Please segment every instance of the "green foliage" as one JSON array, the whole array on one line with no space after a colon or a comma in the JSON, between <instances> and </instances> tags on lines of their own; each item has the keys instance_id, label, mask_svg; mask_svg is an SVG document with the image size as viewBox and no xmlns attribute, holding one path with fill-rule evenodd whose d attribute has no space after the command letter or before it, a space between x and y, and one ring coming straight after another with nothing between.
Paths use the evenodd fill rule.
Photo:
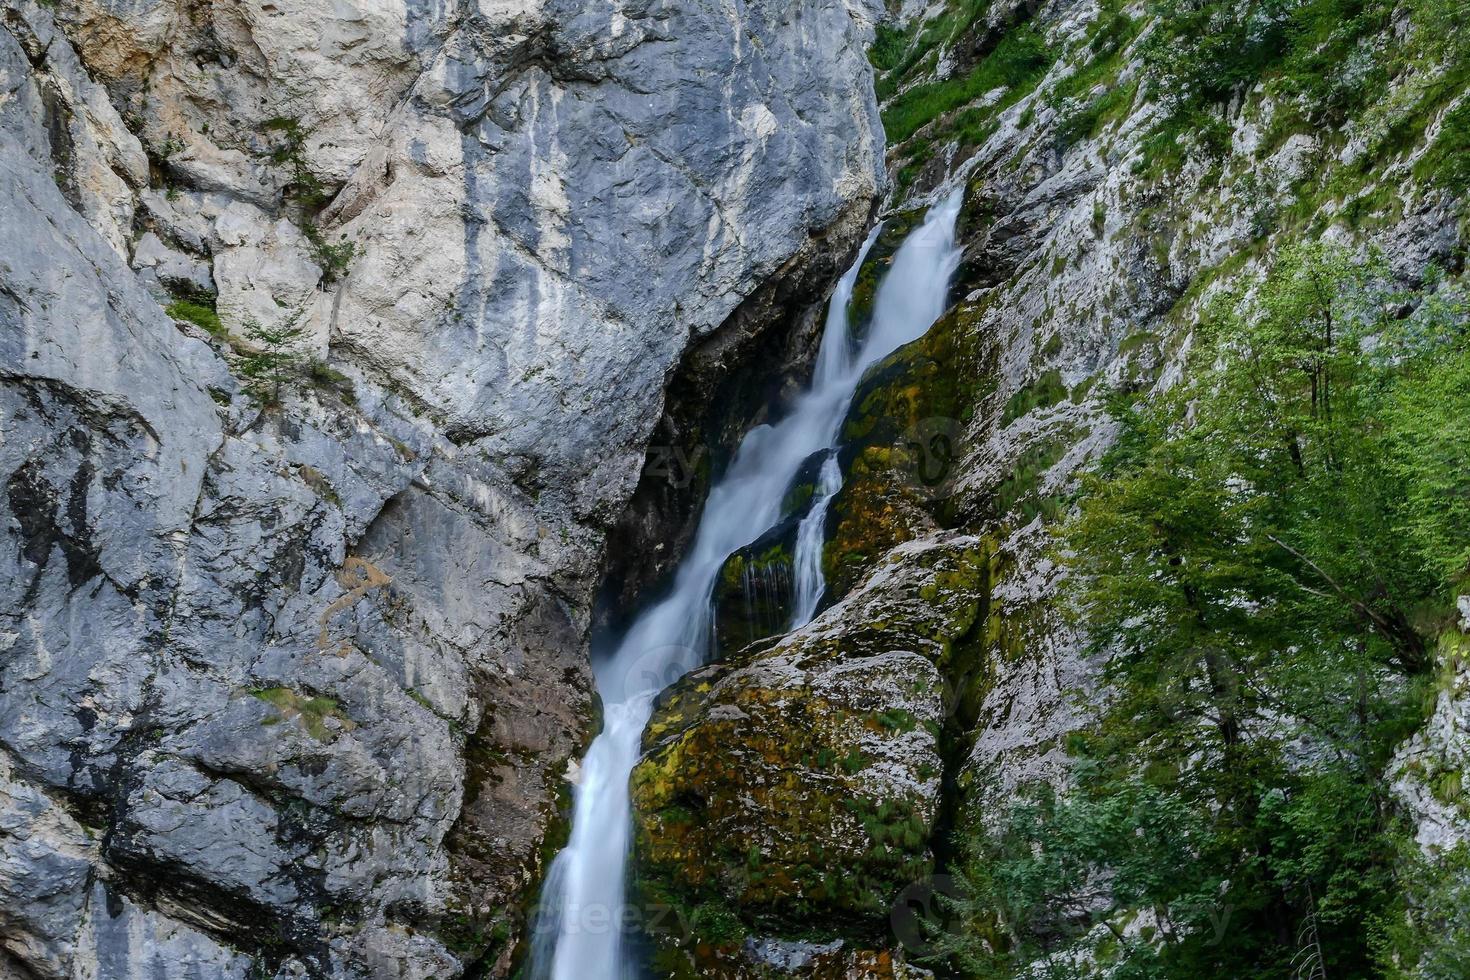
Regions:
<instances>
[{"instance_id":1,"label":"green foliage","mask_svg":"<svg viewBox=\"0 0 1470 980\"><path fill-rule=\"evenodd\" d=\"M308 210L314 210L326 204L329 199L325 186L310 168L305 157L305 146L308 132L298 118L281 116L269 119L261 125L261 129L268 137L271 143L265 155L271 163L287 170L290 179L286 187L286 194L297 201Z\"/></svg>"},{"instance_id":2,"label":"green foliage","mask_svg":"<svg viewBox=\"0 0 1470 980\"><path fill-rule=\"evenodd\" d=\"M917 85L895 98L883 112L884 127L890 144L896 145L910 138L921 128L943 114L961 107L998 88L1006 90L999 104L990 110L992 114L1020 98L1043 77L1053 58L1040 33L1029 25L1009 32L995 49L968 73L954 78ZM979 120L971 119L972 126Z\"/></svg>"},{"instance_id":3,"label":"green foliage","mask_svg":"<svg viewBox=\"0 0 1470 980\"><path fill-rule=\"evenodd\" d=\"M1137 83L1106 88L1099 94L1083 103L1081 107L1064 118L1057 128L1057 139L1065 147L1081 140L1094 137L1106 126L1123 118L1132 107L1136 99Z\"/></svg>"},{"instance_id":4,"label":"green foliage","mask_svg":"<svg viewBox=\"0 0 1470 980\"><path fill-rule=\"evenodd\" d=\"M190 322L200 327L213 336L223 338L227 333L213 305L189 299L178 299L165 308L165 313L173 319Z\"/></svg>"},{"instance_id":5,"label":"green foliage","mask_svg":"<svg viewBox=\"0 0 1470 980\"><path fill-rule=\"evenodd\" d=\"M908 44L908 38L905 33L887 24L879 24L876 30L874 42L869 51L869 60L879 72L891 72L902 63Z\"/></svg>"},{"instance_id":6,"label":"green foliage","mask_svg":"<svg viewBox=\"0 0 1470 980\"><path fill-rule=\"evenodd\" d=\"M1064 146L1094 135L1106 125L1123 117L1135 102L1138 83L1118 84L1118 76L1131 57L1131 46L1143 27L1144 21L1132 17L1116 3L1110 3L1102 10L1090 29L1082 50L1080 66L1048 92L1048 102L1062 110L1063 118L1057 129L1057 139Z\"/></svg>"},{"instance_id":7,"label":"green foliage","mask_svg":"<svg viewBox=\"0 0 1470 980\"><path fill-rule=\"evenodd\" d=\"M873 50L877 53L869 56L880 74L875 87L879 102L889 99L909 74L922 65L932 63L939 47L952 46L976 25L979 19L988 9L990 0L955 0L938 16L901 31L888 27L879 27Z\"/></svg>"},{"instance_id":8,"label":"green foliage","mask_svg":"<svg viewBox=\"0 0 1470 980\"><path fill-rule=\"evenodd\" d=\"M1147 402L1112 396L1121 436L1084 488L1079 513L1060 531L1057 557L1071 569L1077 618L1108 658L1109 706L1070 746L1076 760L1070 793L1060 801L1044 791L1019 802L1002 827L968 825L957 845L968 890L951 909L965 926L943 944L942 959L971 976L1002 976L1086 939L1120 976L1187 978L1206 976L1293 977L1305 963L1327 976L1375 976L1434 956L1451 965L1466 953L1464 918L1436 903L1463 892L1464 871L1401 899L1411 875L1385 776L1393 748L1422 721L1435 629L1470 568L1470 309L1458 287L1434 275L1416 297L1396 293L1377 264L1316 244L1284 251L1257 289L1224 293L1204 313L1187 381ZM1384 311L1407 306L1414 314L1395 322ZM1144 912L1149 924L1130 933L1123 927ZM1456 781L1440 778L1433 785L1452 796Z\"/></svg>"},{"instance_id":9,"label":"green foliage","mask_svg":"<svg viewBox=\"0 0 1470 980\"><path fill-rule=\"evenodd\" d=\"M1170 892L1161 927L1171 933L1195 929L1213 937L1223 913L1217 901L1221 883L1210 870L1202 872L1197 858L1210 844L1208 818L1184 800L1139 778L1099 785L1103 792L1080 791L1061 801L1045 783L1026 792L995 828L972 824L966 828L959 893L947 910L959 923L935 937L938 956L967 977L1011 977L1019 968L1060 950L1107 920L1110 909L1096 900L1105 893L1122 905L1143 906ZM1146 934L1122 941L1135 970L1154 956ZM1078 783L1089 788L1099 781L1094 767L1086 762L1077 769Z\"/></svg>"},{"instance_id":10,"label":"green foliage","mask_svg":"<svg viewBox=\"0 0 1470 980\"><path fill-rule=\"evenodd\" d=\"M1306 644L1324 628L1369 631L1370 642L1399 667L1415 672L1425 664L1425 639L1411 625L1415 605L1431 597L1443 582L1425 574L1424 557L1402 533L1405 524L1430 519L1407 508L1406 481L1421 479L1413 465L1391 468L1391 420L1410 426L1412 413L1393 410L1397 399L1416 399L1419 380L1445 370L1446 337L1432 339L1433 354L1422 363L1409 347L1424 342L1386 324L1381 312L1391 297L1371 284L1376 270L1351 263L1336 249L1313 247L1286 252L1250 304L1239 293L1220 296L1200 329L1200 367L1193 380L1140 413L1126 412L1122 420L1145 454L1113 457L1113 478L1096 484L1074 530L1091 550L1141 556L1155 576L1140 583L1145 568L1125 569L1121 563L1083 566L1100 591L1089 598L1092 608L1115 603L1109 623L1174 604L1173 617L1163 622L1168 643L1192 616L1247 634L1277 617L1263 637L1272 644L1291 634ZM1394 342L1395 360L1366 351L1383 336ZM1448 468L1459 458L1452 448L1442 447ZM1157 620L1146 620L1130 630L1150 630ZM1246 613L1240 602L1261 604ZM1465 404L1447 392L1452 407ZM1187 548L1203 549L1192 561Z\"/></svg>"},{"instance_id":11,"label":"green foliage","mask_svg":"<svg viewBox=\"0 0 1470 980\"><path fill-rule=\"evenodd\" d=\"M1460 291L1446 289L1422 303L1416 317L1394 330L1381 356L1392 370L1394 383L1386 389L1379 404L1384 421L1383 440L1387 466L1402 494L1395 528L1409 535L1416 554L1435 575L1449 582L1463 576L1470 567L1470 542L1465 539L1470 523L1470 344L1470 303Z\"/></svg>"},{"instance_id":12,"label":"green foliage","mask_svg":"<svg viewBox=\"0 0 1470 980\"><path fill-rule=\"evenodd\" d=\"M1144 49L1154 86L1153 91L1175 108L1223 101L1258 79L1266 68L1287 52L1291 33L1289 25L1293 9L1303 5L1294 0L1262 0L1240 4L1225 0L1161 0L1150 7L1156 25Z\"/></svg>"},{"instance_id":13,"label":"green foliage","mask_svg":"<svg viewBox=\"0 0 1470 980\"><path fill-rule=\"evenodd\" d=\"M1462 844L1436 862L1426 859L1411 846L1405 846L1399 878L1399 902L1375 924L1375 937L1386 976L1396 980L1449 980L1470 975L1470 847Z\"/></svg>"},{"instance_id":14,"label":"green foliage","mask_svg":"<svg viewBox=\"0 0 1470 980\"><path fill-rule=\"evenodd\" d=\"M1464 101L1445 114L1436 137L1416 168L1416 176L1441 183L1456 193L1470 192L1470 101Z\"/></svg>"},{"instance_id":15,"label":"green foliage","mask_svg":"<svg viewBox=\"0 0 1470 980\"><path fill-rule=\"evenodd\" d=\"M1034 410L1051 406L1067 399L1068 390L1063 382L1059 371L1051 370L1018 391L1008 401L1004 409L1000 425L1005 426Z\"/></svg>"},{"instance_id":16,"label":"green foliage","mask_svg":"<svg viewBox=\"0 0 1470 980\"><path fill-rule=\"evenodd\" d=\"M303 232L313 247L314 254L322 270L322 282L329 285L345 276L357 252L356 243L343 240L332 243L314 223L306 222L303 226Z\"/></svg>"},{"instance_id":17,"label":"green foliage","mask_svg":"<svg viewBox=\"0 0 1470 980\"><path fill-rule=\"evenodd\" d=\"M724 905L713 901L707 901L695 907L690 917L690 928L697 935L721 946L737 946L746 936L746 929L737 913Z\"/></svg>"},{"instance_id":18,"label":"green foliage","mask_svg":"<svg viewBox=\"0 0 1470 980\"><path fill-rule=\"evenodd\" d=\"M1193 146L1192 134L1230 101L1261 83L1275 107L1268 149L1290 133L1335 129L1354 116L1366 116L1389 88L1389 80L1412 70L1450 83L1431 81L1419 85L1431 105L1460 88L1448 78L1463 71L1470 40L1459 5L1450 0L1258 0L1249 4L1223 0L1159 0L1149 9L1155 23L1143 46L1147 93L1163 101L1167 110L1146 148L1146 172L1158 173L1190 151L1209 151L1209 143ZM1426 121L1420 107L1383 106L1389 118L1385 129L1417 140ZM1448 153L1424 165L1430 169L1453 162L1453 154ZM1386 146L1372 148L1364 157L1381 162ZM1408 31L1396 31L1395 23L1408 24ZM1445 148L1455 145L1453 131Z\"/></svg>"},{"instance_id":19,"label":"green foliage","mask_svg":"<svg viewBox=\"0 0 1470 980\"><path fill-rule=\"evenodd\" d=\"M279 401L281 385L295 375L301 356L295 346L305 332L299 325L303 312L299 310L278 324L266 326L253 319L246 322L245 336L248 346L243 347L238 363L247 390L256 401L265 406L276 405Z\"/></svg>"},{"instance_id":20,"label":"green foliage","mask_svg":"<svg viewBox=\"0 0 1470 980\"><path fill-rule=\"evenodd\" d=\"M311 169L305 155L305 147L309 133L298 118L279 116L262 123L261 129L271 141L266 156L271 163L286 170L289 176L285 191L286 196L298 203L305 214L301 222L303 232L311 245L322 272L323 283L331 284L346 274L357 252L356 243L342 241L332 242L309 217L327 204L331 196L326 186Z\"/></svg>"}]
</instances>

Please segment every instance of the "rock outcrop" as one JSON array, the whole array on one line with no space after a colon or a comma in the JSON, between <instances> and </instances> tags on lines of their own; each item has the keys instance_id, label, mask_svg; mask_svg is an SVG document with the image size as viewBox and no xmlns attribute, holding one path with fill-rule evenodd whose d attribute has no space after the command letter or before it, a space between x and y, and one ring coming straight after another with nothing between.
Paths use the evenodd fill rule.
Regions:
<instances>
[{"instance_id":1,"label":"rock outcrop","mask_svg":"<svg viewBox=\"0 0 1470 980\"><path fill-rule=\"evenodd\" d=\"M1258 274L1276 247L1305 237L1382 250L1398 280L1418 286L1427 267L1463 269L1465 202L1428 166L1449 130L1444 120L1465 99L1463 67L1406 59L1370 85L1358 114L1312 126L1311 112L1254 91L1209 109L1205 120L1158 135L1170 95L1144 85L1143 51L1154 10L1148 4L1053 0L1037 3L896 5L874 54L890 141L888 219L899 238L923 208L959 183L968 187L959 235L967 247L948 313L930 333L872 369L843 427L844 487L832 504L826 560L830 607L809 628L777 642L765 641L679 683L654 714L650 752L636 774L642 887L700 909L680 947L698 965L714 955L736 976L822 975L815 962L773 962L759 954L766 942L927 949L924 933L891 929L888 907L828 904L835 893L789 868L871 869L872 830L830 803L895 798L891 774L904 772L916 839L898 843L916 885L945 870L950 828L1003 816L1019 786L1068 783L1067 740L1108 700L1099 658L1065 615L1051 529L1070 507L1079 480L1116 436L1106 394L1160 390L1177 379L1200 311L1213 293ZM1399 793L1421 814L1421 839L1445 847L1464 838L1457 792L1464 759L1463 670L1447 653L1443 689L1429 729L1401 752ZM966 584L974 623L957 636L934 623L932 570L909 558L955 540L984 541L985 573ZM920 721L897 768L842 770L843 711L879 717L906 710ZM835 676L862 677L860 708L824 709L825 683ZM871 619L858 611L878 584L893 612L881 616L888 644L870 648ZM858 321L884 268L882 247L874 247L853 300ZM965 651L960 671L903 640L911 632ZM782 896L802 908L773 911L760 890L766 875L786 875ZM1415 34L1399 22L1392 41L1374 38L1364 64ZM880 882L890 904L913 896L897 877ZM876 726L864 735L878 744L903 739ZM1333 84L1365 85L1361 72Z\"/></svg>"},{"instance_id":2,"label":"rock outcrop","mask_svg":"<svg viewBox=\"0 0 1470 980\"><path fill-rule=\"evenodd\" d=\"M0 972L34 977L337 976L424 978L510 971L548 849L556 847L567 770L596 718L585 644L608 531L632 495L670 379L690 348L735 329L746 342L791 326L744 304L855 250L881 183L881 138L864 55L876 10L835 0L768 5L391 2L356 5L8 0L0 27L0 231L0 475L5 482L0 617Z\"/></svg>"},{"instance_id":3,"label":"rock outcrop","mask_svg":"<svg viewBox=\"0 0 1470 980\"><path fill-rule=\"evenodd\" d=\"M967 672L989 569L989 554L980 539L951 536L902 546L856 591L799 631L690 673L664 697L646 735L647 753L632 777L641 864L662 896L700 917L791 931L819 928L852 940L882 939L893 894L932 869L927 844L939 810L942 737L953 683Z\"/></svg>"}]
</instances>

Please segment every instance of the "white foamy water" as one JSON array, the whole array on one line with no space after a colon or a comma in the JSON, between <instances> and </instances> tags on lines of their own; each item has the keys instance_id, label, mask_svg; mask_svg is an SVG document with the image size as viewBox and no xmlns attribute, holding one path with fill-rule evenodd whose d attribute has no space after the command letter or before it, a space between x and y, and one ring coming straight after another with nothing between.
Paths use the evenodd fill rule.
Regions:
<instances>
[{"instance_id":1,"label":"white foamy water","mask_svg":"<svg viewBox=\"0 0 1470 980\"><path fill-rule=\"evenodd\" d=\"M945 309L949 281L960 259L953 232L963 198L959 190L934 208L898 250L876 296L871 327L861 345L854 342L846 313L859 269L877 234L876 227L834 293L811 385L785 417L773 425L760 425L747 434L726 472L710 492L692 546L678 568L670 593L638 617L611 655L595 668L604 708L604 728L584 758L575 792L571 838L548 872L532 950L531 975L552 980L623 980L638 974L627 953L624 941L642 922L626 902L626 864L631 831L629 780L656 694L703 661L709 650L712 628L711 596L721 566L732 555L778 523L782 501L805 460L828 449L813 510L799 527L796 563L798 608L795 626L803 625L815 611L823 590L820 563L823 512L842 482L832 450L843 418L864 371L893 351L923 335Z\"/></svg>"},{"instance_id":2,"label":"white foamy water","mask_svg":"<svg viewBox=\"0 0 1470 980\"><path fill-rule=\"evenodd\" d=\"M814 492L812 507L799 525L793 559L794 579L791 629L799 628L809 622L815 613L825 590L825 579L822 567L822 555L825 542L825 523L831 500L842 487L842 474L835 447L824 460Z\"/></svg>"}]
</instances>

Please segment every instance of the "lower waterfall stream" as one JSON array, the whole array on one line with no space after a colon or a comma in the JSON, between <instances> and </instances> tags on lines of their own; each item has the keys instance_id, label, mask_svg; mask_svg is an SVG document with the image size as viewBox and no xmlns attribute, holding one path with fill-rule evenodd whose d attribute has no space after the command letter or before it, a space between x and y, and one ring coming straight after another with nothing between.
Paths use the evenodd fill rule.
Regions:
<instances>
[{"instance_id":1,"label":"lower waterfall stream","mask_svg":"<svg viewBox=\"0 0 1470 980\"><path fill-rule=\"evenodd\" d=\"M639 615L611 655L596 665L597 684L604 704L604 726L580 766L570 840L553 862L546 878L531 953L531 976L553 980L625 980L639 971L625 947L626 932L637 922L626 914L626 869L632 825L628 785L657 693L706 660L713 630L711 596L724 561L780 521L782 502L803 464L817 454L826 453L809 514L800 524L794 561L793 630L813 617L825 588L820 567L825 513L843 481L835 452L841 424L864 372L889 354L923 335L945 310L949 282L960 260L954 232L963 197L958 189L934 207L898 249L876 295L870 329L861 343L854 342L847 310L860 269L880 229L875 227L832 296L812 384L778 423L757 426L746 435L722 478L711 490L690 549L677 569L669 594Z\"/></svg>"}]
</instances>

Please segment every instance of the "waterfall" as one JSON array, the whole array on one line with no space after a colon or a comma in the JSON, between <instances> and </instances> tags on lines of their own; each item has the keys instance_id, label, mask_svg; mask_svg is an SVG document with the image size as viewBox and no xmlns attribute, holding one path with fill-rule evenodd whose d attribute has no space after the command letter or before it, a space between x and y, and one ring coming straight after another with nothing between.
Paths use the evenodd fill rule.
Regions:
<instances>
[{"instance_id":1,"label":"waterfall","mask_svg":"<svg viewBox=\"0 0 1470 980\"><path fill-rule=\"evenodd\" d=\"M670 594L638 616L613 653L595 667L604 707L604 727L584 758L575 792L571 838L549 870L532 947L532 976L561 980L623 980L638 973L624 952L624 938L639 927L636 911L627 907L625 873L631 830L629 776L639 756L641 738L657 693L705 660L713 625L712 592L722 565L736 551L752 542L781 519L782 501L805 460L828 449L822 484L828 486L827 468L836 464L830 453L852 397L865 371L897 348L922 336L946 308L948 283L960 259L953 232L963 198L958 189L930 211L922 225L904 240L878 290L869 334L860 345L854 345L845 313L858 272L876 233L876 228L834 294L812 384L782 420L749 431L724 475L711 490L691 548L676 571ZM810 547L820 577L820 540ZM812 508L826 505L836 487ZM820 520L811 533L820 539Z\"/></svg>"},{"instance_id":2,"label":"waterfall","mask_svg":"<svg viewBox=\"0 0 1470 980\"><path fill-rule=\"evenodd\" d=\"M811 508L798 527L793 565L794 569L793 616L789 629L796 629L810 621L825 590L825 581L822 569L822 557L826 516L832 499L842 487L842 474L835 449L828 452L821 469Z\"/></svg>"}]
</instances>

